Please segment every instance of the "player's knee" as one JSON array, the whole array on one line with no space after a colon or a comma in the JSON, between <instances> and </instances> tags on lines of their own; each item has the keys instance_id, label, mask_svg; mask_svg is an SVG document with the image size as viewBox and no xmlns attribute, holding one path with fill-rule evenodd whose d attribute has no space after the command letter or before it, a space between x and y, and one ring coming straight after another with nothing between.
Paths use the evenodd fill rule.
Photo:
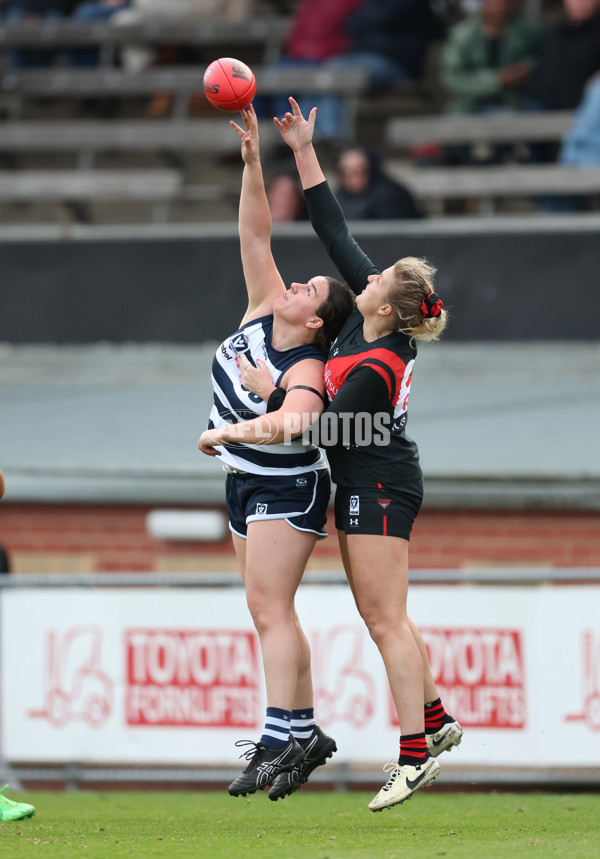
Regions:
<instances>
[{"instance_id":1,"label":"player's knee","mask_svg":"<svg viewBox=\"0 0 600 859\"><path fill-rule=\"evenodd\" d=\"M405 632L401 619L389 615L376 609L367 610L361 613L371 637L380 650L386 648L389 642L393 641L397 643L399 637L402 637Z\"/></svg>"},{"instance_id":2,"label":"player's knee","mask_svg":"<svg viewBox=\"0 0 600 859\"><path fill-rule=\"evenodd\" d=\"M293 618L286 606L281 605L267 597L249 594L247 597L247 603L255 627L259 636L278 626L288 625L292 628L295 626Z\"/></svg>"}]
</instances>

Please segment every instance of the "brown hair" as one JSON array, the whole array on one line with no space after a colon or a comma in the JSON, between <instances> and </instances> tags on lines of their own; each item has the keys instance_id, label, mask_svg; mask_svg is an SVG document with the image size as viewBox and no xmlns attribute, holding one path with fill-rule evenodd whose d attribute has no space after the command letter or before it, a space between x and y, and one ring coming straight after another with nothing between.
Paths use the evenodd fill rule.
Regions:
<instances>
[{"instance_id":1,"label":"brown hair","mask_svg":"<svg viewBox=\"0 0 600 859\"><path fill-rule=\"evenodd\" d=\"M354 294L348 286L340 281L330 277L326 277L329 287L328 295L316 311L316 315L323 320L323 325L315 331L314 345L328 354L331 345L338 335L344 323L354 308L355 298Z\"/></svg>"},{"instance_id":2,"label":"brown hair","mask_svg":"<svg viewBox=\"0 0 600 859\"><path fill-rule=\"evenodd\" d=\"M395 309L400 321L399 330L416 340L427 341L439 339L447 322L447 313L444 309L437 317L426 317L421 307L424 297L434 291L433 280L436 269L425 260L413 257L406 257L397 261L394 266L395 282L388 290L388 301Z\"/></svg>"}]
</instances>

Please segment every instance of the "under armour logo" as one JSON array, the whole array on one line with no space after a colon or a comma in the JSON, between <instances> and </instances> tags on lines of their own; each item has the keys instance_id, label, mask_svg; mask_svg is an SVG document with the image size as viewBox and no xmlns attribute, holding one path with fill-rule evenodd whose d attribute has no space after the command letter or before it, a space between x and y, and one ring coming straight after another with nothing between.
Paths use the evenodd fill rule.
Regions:
<instances>
[{"instance_id":1,"label":"under armour logo","mask_svg":"<svg viewBox=\"0 0 600 859\"><path fill-rule=\"evenodd\" d=\"M350 521L350 526L358 526L359 522L358 518L354 519L351 518Z\"/></svg>"}]
</instances>

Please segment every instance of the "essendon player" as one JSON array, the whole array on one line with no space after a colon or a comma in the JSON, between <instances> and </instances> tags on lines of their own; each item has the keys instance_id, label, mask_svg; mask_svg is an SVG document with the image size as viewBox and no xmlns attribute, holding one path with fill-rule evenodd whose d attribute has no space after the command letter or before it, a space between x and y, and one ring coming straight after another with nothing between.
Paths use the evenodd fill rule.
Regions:
<instances>
[{"instance_id":1,"label":"essendon player","mask_svg":"<svg viewBox=\"0 0 600 859\"><path fill-rule=\"evenodd\" d=\"M322 446L327 450L333 480L336 484L335 516L343 562L359 610L384 660L402 732L398 763L387 768L390 778L368 807L374 812L402 802L418 789L432 782L439 773L437 754L461 742L462 728L443 708L429 666L423 638L407 615L408 547L411 529L422 503L423 481L417 447L405 432L412 370L417 353L416 342L438 339L447 321L442 302L432 288L434 269L423 260L408 256L380 272L352 238L341 210L324 177L312 144L316 108L306 121L294 99L289 99L293 111L275 122L287 144L294 150L311 222L336 267L357 296L356 305L329 352L324 379L330 404L320 421ZM272 397L272 387L252 387L263 379L258 370L245 365L242 377L244 384L265 397ZM339 420L335 444L327 443L324 422ZM375 430L378 425L387 429L385 444ZM370 434L357 418L370 417Z\"/></svg>"}]
</instances>

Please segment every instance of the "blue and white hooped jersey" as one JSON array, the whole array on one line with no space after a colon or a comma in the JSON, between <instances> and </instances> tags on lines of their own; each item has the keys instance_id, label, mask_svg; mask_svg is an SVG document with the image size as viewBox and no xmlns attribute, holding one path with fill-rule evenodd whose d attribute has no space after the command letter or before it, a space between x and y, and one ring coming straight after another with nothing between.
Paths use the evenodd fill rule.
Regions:
<instances>
[{"instance_id":1,"label":"blue and white hooped jersey","mask_svg":"<svg viewBox=\"0 0 600 859\"><path fill-rule=\"evenodd\" d=\"M267 403L242 386L235 358L242 354L256 367L256 358L268 365L275 387L289 368L300 360L312 358L325 362L326 355L310 344L279 352L271 344L273 319L272 315L250 321L223 342L217 350L212 366L213 404L208 425L210 429L246 421L266 414ZM327 466L320 450L316 446L303 444L301 437L287 443L256 445L239 442L231 443L218 447L223 462L235 468L252 473L269 475L298 474Z\"/></svg>"}]
</instances>

